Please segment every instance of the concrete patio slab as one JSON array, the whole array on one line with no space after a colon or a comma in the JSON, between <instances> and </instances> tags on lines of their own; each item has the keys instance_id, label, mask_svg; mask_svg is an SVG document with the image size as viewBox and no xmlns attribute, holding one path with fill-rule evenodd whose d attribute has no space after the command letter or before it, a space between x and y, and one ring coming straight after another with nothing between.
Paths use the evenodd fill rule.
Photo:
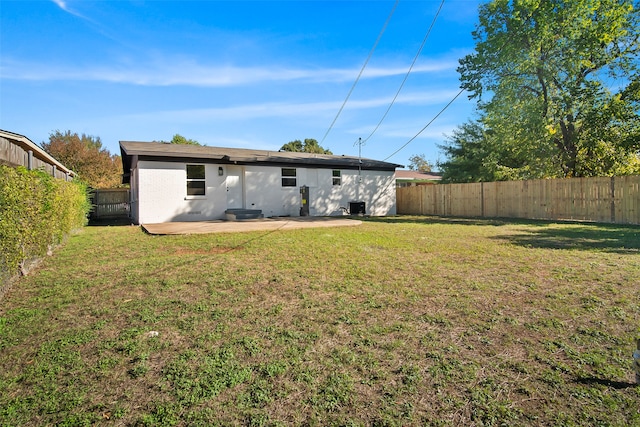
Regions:
<instances>
[{"instance_id":1,"label":"concrete patio slab","mask_svg":"<svg viewBox=\"0 0 640 427\"><path fill-rule=\"evenodd\" d=\"M278 217L253 220L233 221L226 221L222 220L198 222L176 222L149 224L141 224L142 228L149 234L160 235L201 234L257 231L288 230L292 229L330 227L355 226L360 225L362 221L350 218L336 217Z\"/></svg>"}]
</instances>

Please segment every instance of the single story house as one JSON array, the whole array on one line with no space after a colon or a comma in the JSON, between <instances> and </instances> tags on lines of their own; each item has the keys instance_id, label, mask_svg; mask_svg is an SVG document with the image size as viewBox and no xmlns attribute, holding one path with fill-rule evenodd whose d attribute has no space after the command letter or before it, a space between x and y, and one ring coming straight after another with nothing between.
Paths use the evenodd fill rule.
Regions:
<instances>
[{"instance_id":1,"label":"single story house","mask_svg":"<svg viewBox=\"0 0 640 427\"><path fill-rule=\"evenodd\" d=\"M332 216L357 213L377 216L394 215L396 211L395 169L402 165L356 157L293 152L287 152L147 142L120 141L120 145L124 172L123 182L131 185L131 218L137 224L179 221L199 221L229 218L229 212L248 212L270 217L281 216Z\"/></svg>"}]
</instances>

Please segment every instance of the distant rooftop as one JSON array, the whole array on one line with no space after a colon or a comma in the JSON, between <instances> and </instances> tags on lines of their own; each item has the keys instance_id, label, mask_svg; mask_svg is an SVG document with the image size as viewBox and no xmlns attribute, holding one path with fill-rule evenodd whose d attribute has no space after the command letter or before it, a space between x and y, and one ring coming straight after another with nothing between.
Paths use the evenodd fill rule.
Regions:
<instances>
[{"instance_id":1,"label":"distant rooftop","mask_svg":"<svg viewBox=\"0 0 640 427\"><path fill-rule=\"evenodd\" d=\"M410 170L396 170L396 180L411 181L424 181L429 180L434 181L438 181L442 178L441 174L432 172L428 173L424 173L416 171Z\"/></svg>"}]
</instances>

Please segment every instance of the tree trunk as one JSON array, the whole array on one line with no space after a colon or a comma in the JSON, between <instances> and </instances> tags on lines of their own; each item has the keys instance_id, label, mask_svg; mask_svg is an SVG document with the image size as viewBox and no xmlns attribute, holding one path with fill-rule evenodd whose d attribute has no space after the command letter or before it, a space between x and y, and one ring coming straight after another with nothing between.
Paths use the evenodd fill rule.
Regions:
<instances>
[{"instance_id":1,"label":"tree trunk","mask_svg":"<svg viewBox=\"0 0 640 427\"><path fill-rule=\"evenodd\" d=\"M561 139L556 138L556 142L561 153L563 173L565 177L573 177L577 176L577 150L575 128L572 115L568 115L566 120L560 120L560 126L562 135Z\"/></svg>"}]
</instances>

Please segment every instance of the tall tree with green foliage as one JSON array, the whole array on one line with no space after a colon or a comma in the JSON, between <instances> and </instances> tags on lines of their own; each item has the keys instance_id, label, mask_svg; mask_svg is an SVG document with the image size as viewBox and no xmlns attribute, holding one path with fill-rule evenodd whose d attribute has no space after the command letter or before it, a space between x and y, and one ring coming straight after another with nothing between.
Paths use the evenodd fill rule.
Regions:
<instances>
[{"instance_id":1,"label":"tall tree with green foliage","mask_svg":"<svg viewBox=\"0 0 640 427\"><path fill-rule=\"evenodd\" d=\"M280 149L280 151L299 152L313 153L322 154L327 154L331 155L333 153L331 151L320 146L317 140L313 139L306 139L303 141L295 140L283 145Z\"/></svg>"},{"instance_id":2,"label":"tall tree with green foliage","mask_svg":"<svg viewBox=\"0 0 640 427\"><path fill-rule=\"evenodd\" d=\"M175 134L170 142L171 144L192 145L202 145L197 141L192 139L188 139L185 137L179 134Z\"/></svg>"},{"instance_id":3,"label":"tall tree with green foliage","mask_svg":"<svg viewBox=\"0 0 640 427\"><path fill-rule=\"evenodd\" d=\"M103 147L100 138L83 134L79 135L69 130L63 133L58 130L50 134L49 141L41 144L43 149L67 167L77 173L82 181L92 188L112 188L121 185L122 179L122 162L120 156L111 154L107 149Z\"/></svg>"},{"instance_id":4,"label":"tall tree with green foliage","mask_svg":"<svg viewBox=\"0 0 640 427\"><path fill-rule=\"evenodd\" d=\"M470 121L458 127L447 139L447 144L440 146L449 160L437 164L442 173L441 183L456 183L490 181L494 180L495 174L495 165L500 161L495 157L499 154L497 150L492 150L490 136L484 129L481 121Z\"/></svg>"},{"instance_id":5,"label":"tall tree with green foliage","mask_svg":"<svg viewBox=\"0 0 640 427\"><path fill-rule=\"evenodd\" d=\"M449 142L448 161L442 164L444 175L448 175L447 168L475 161L482 164L469 165L482 173L469 175L469 180L495 180L533 178L616 175L640 173L640 80L639 67L640 3L627 0L495 0L482 5L479 10L479 24L473 34L476 43L475 52L461 59L459 69L462 85L479 102L481 134L463 125ZM469 135L474 138L473 153L467 143ZM489 158L477 157L482 152Z\"/></svg>"},{"instance_id":6,"label":"tall tree with green foliage","mask_svg":"<svg viewBox=\"0 0 640 427\"><path fill-rule=\"evenodd\" d=\"M161 140L159 141L154 140L153 142L168 144L190 145L196 145L198 146L203 145L198 142L198 141L191 139L189 139L179 134L175 134L170 141Z\"/></svg>"},{"instance_id":7,"label":"tall tree with green foliage","mask_svg":"<svg viewBox=\"0 0 640 427\"><path fill-rule=\"evenodd\" d=\"M423 173L427 173L432 171L432 166L426 158L425 154L416 154L409 157L409 166L408 166L410 170L417 171Z\"/></svg>"}]
</instances>

